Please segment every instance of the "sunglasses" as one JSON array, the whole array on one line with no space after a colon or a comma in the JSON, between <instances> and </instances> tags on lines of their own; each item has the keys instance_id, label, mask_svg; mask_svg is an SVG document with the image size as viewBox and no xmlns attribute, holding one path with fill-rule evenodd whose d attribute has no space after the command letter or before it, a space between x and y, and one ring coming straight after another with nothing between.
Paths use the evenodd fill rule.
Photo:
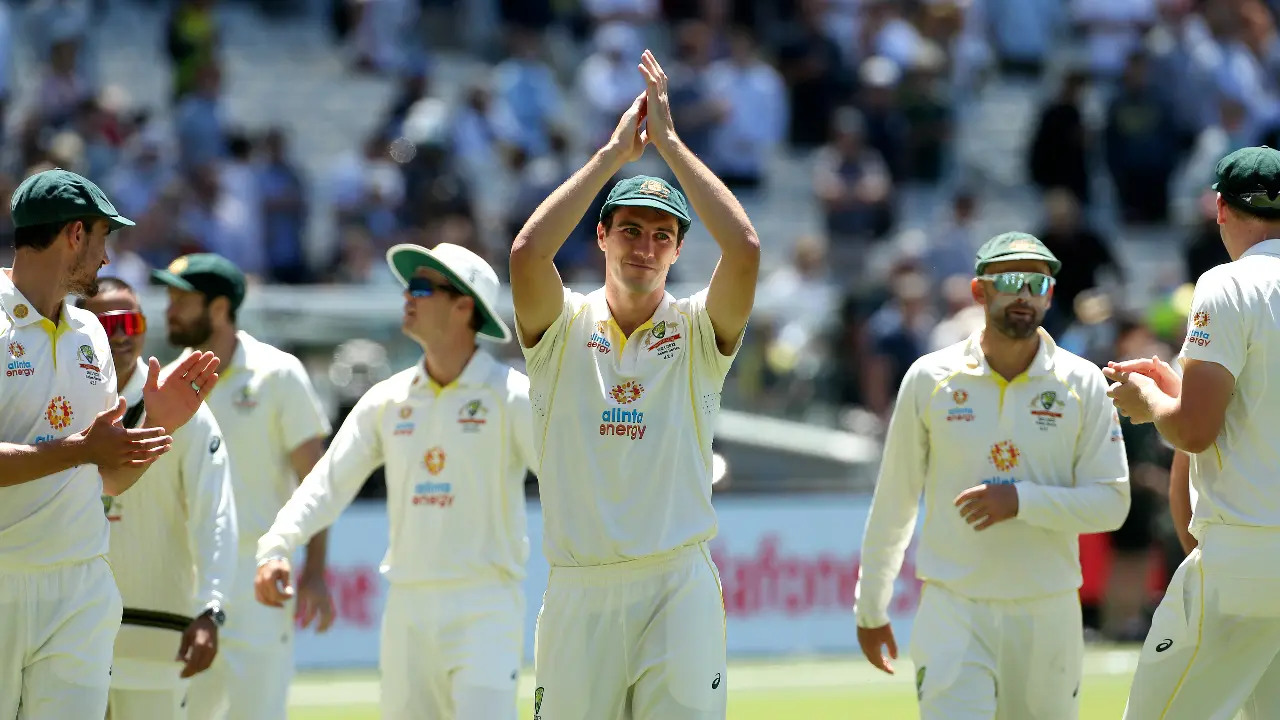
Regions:
<instances>
[{"instance_id":1,"label":"sunglasses","mask_svg":"<svg viewBox=\"0 0 1280 720\"><path fill-rule=\"evenodd\" d=\"M135 311L121 310L123 311L113 311L96 315L109 338L119 332L129 337L140 335L146 332L147 326L145 317L141 312Z\"/></svg>"},{"instance_id":2,"label":"sunglasses","mask_svg":"<svg viewBox=\"0 0 1280 720\"><path fill-rule=\"evenodd\" d=\"M429 297L438 292L454 295L461 295L461 292L456 288L446 283L438 284L426 278L420 277L415 277L408 280L407 291L413 297L418 298Z\"/></svg>"},{"instance_id":3,"label":"sunglasses","mask_svg":"<svg viewBox=\"0 0 1280 720\"><path fill-rule=\"evenodd\" d=\"M1045 296L1056 283L1054 278L1046 274L1033 272L1007 272L994 275L982 275L977 279L991 282L997 292L1004 294L1020 294L1024 287L1028 288L1032 296L1039 297Z\"/></svg>"}]
</instances>

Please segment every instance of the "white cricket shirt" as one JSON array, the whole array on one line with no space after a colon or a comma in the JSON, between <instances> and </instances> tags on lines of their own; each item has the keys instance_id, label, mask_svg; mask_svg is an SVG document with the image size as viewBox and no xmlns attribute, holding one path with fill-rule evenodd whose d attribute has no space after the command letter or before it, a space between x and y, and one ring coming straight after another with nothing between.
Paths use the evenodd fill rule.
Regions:
<instances>
[{"instance_id":1,"label":"white cricket shirt","mask_svg":"<svg viewBox=\"0 0 1280 720\"><path fill-rule=\"evenodd\" d=\"M478 349L458 379L442 389L429 378L421 362L372 387L346 418L325 455L279 513L271 530L259 541L258 558L289 557L314 534L333 523L354 498L372 471L385 463L390 536L381 571L391 583L410 583L524 579L528 548L524 481L534 456L528 379Z\"/></svg>"},{"instance_id":2,"label":"white cricket shirt","mask_svg":"<svg viewBox=\"0 0 1280 720\"><path fill-rule=\"evenodd\" d=\"M1114 530L1126 519L1130 503L1127 460L1118 417L1106 392L1108 385L1098 366L1056 346L1047 333L1040 331L1040 348L1027 371L1010 381L991 371L980 347L981 330L964 341L918 359L903 379L885 442L883 458L863 541L856 610L860 627L877 627L886 624L893 589L915 526L922 493L925 515L916 561L920 579L941 584L970 599L1015 600L1042 597L1078 588L1082 581L1078 552L1078 535ZM1018 517L977 532L965 522L953 500L975 484L1016 484L1019 504Z\"/></svg>"},{"instance_id":3,"label":"white cricket shirt","mask_svg":"<svg viewBox=\"0 0 1280 720\"><path fill-rule=\"evenodd\" d=\"M94 315L63 302L58 324L42 316L13 284L6 269L0 269L0 355L6 362L0 381L0 441L28 446L64 438L89 428L97 414L117 404L116 381L107 336ZM0 488L0 569L29 569L82 561L108 553L108 527L103 513L101 476L97 465L87 464L19 485Z\"/></svg>"},{"instance_id":4,"label":"white cricket shirt","mask_svg":"<svg viewBox=\"0 0 1280 720\"><path fill-rule=\"evenodd\" d=\"M722 386L742 339L728 357L720 353L705 305L707 290L680 301L666 293L654 316L626 338L613 320L603 288L585 296L565 289L562 313L532 348L521 341L530 376L535 441L539 448L538 478L544 521L544 552L551 566L584 566L610 564L664 553L715 537L718 523L711 503L712 439Z\"/></svg>"},{"instance_id":5,"label":"white cricket shirt","mask_svg":"<svg viewBox=\"0 0 1280 720\"><path fill-rule=\"evenodd\" d=\"M1235 390L1226 410L1224 425L1213 447L1192 457L1191 482L1196 498L1190 531L1199 540L1206 524L1280 528L1280 443L1276 442L1275 429L1280 422L1280 368L1272 364L1280 359L1280 330L1275 321L1280 311L1280 238L1257 243L1237 260L1208 270L1197 282L1187 324L1188 332L1181 353L1184 358L1220 364L1236 378Z\"/></svg>"},{"instance_id":6,"label":"white cricket shirt","mask_svg":"<svg viewBox=\"0 0 1280 720\"><path fill-rule=\"evenodd\" d=\"M110 524L110 559L124 607L194 616L214 602L225 605L236 569L237 547L236 522L226 449L213 413L202 404L190 421L174 432L171 450L156 461L130 489L115 498L103 498ZM140 689L177 685L181 664L174 660L180 638L174 631L123 624L116 639L112 679L114 687ZM147 374L147 365L141 361L121 393L131 407L140 401Z\"/></svg>"},{"instance_id":7,"label":"white cricket shirt","mask_svg":"<svg viewBox=\"0 0 1280 720\"><path fill-rule=\"evenodd\" d=\"M221 429L230 459L231 482L235 499L240 555L253 557L258 540L270 527L277 513L290 498L299 481L291 463L291 453L307 441L328 436L331 426L302 364L296 357L260 341L242 331L237 333L237 347L229 365L219 370L220 379L206 401Z\"/></svg>"}]
</instances>

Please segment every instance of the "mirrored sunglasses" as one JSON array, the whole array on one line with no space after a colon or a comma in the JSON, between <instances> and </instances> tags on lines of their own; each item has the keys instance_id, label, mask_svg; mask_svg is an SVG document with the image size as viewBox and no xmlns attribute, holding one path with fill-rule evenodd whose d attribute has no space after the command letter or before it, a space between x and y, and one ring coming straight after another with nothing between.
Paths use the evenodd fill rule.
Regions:
<instances>
[{"instance_id":1,"label":"mirrored sunglasses","mask_svg":"<svg viewBox=\"0 0 1280 720\"><path fill-rule=\"evenodd\" d=\"M1054 278L1046 274L1033 272L1007 272L994 275L981 275L978 279L991 282L996 291L1005 294L1020 294L1024 287L1029 289L1031 295L1038 297L1046 295L1056 282Z\"/></svg>"},{"instance_id":2,"label":"mirrored sunglasses","mask_svg":"<svg viewBox=\"0 0 1280 720\"><path fill-rule=\"evenodd\" d=\"M455 295L461 294L458 289L446 283L436 283L424 277L415 277L408 280L407 292L413 297L429 297L439 292Z\"/></svg>"},{"instance_id":3,"label":"mirrored sunglasses","mask_svg":"<svg viewBox=\"0 0 1280 720\"><path fill-rule=\"evenodd\" d=\"M125 310L121 311L112 311L96 315L109 338L120 332L129 337L144 334L147 328L145 316L141 312Z\"/></svg>"}]
</instances>

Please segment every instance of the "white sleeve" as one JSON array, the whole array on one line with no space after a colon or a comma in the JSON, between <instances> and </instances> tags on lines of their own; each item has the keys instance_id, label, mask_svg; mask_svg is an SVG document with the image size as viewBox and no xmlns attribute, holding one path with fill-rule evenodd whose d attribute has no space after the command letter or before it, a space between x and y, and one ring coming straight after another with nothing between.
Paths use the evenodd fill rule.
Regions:
<instances>
[{"instance_id":1,"label":"white sleeve","mask_svg":"<svg viewBox=\"0 0 1280 720\"><path fill-rule=\"evenodd\" d=\"M296 550L320 531L330 526L353 500L373 470L385 462L380 427L385 401L371 392L364 396L346 418L330 446L277 515L272 527L258 541L257 558L259 562L272 558L292 557Z\"/></svg>"},{"instance_id":2,"label":"white sleeve","mask_svg":"<svg viewBox=\"0 0 1280 720\"><path fill-rule=\"evenodd\" d=\"M202 608L214 600L224 605L231 595L237 567L238 531L227 453L220 429L207 405L202 405L189 422L180 429L183 456L181 462L182 476L187 508L189 541L195 558L197 583L196 598Z\"/></svg>"},{"instance_id":3,"label":"white sleeve","mask_svg":"<svg viewBox=\"0 0 1280 720\"><path fill-rule=\"evenodd\" d=\"M1181 353L1183 357L1194 360L1212 362L1222 366L1238 379L1243 368L1248 351L1248 326L1244 315L1245 307L1240 288L1231 274L1229 265L1222 265L1205 272L1196 284L1187 324L1187 333Z\"/></svg>"},{"instance_id":4,"label":"white sleeve","mask_svg":"<svg viewBox=\"0 0 1280 720\"><path fill-rule=\"evenodd\" d=\"M1029 524L1052 531L1076 534L1087 534L1113 531L1122 525L1130 508L1129 469L1118 416L1106 393L1107 382L1099 369L1090 367L1090 372L1078 389L1082 416L1082 427L1076 442L1072 472L1074 480L1070 486L1055 486L1020 483L1016 485L1019 504L1017 518Z\"/></svg>"},{"instance_id":5,"label":"white sleeve","mask_svg":"<svg viewBox=\"0 0 1280 720\"><path fill-rule=\"evenodd\" d=\"M539 470L540 454L533 436L533 420L529 392L529 382L527 377L513 370L509 375L508 400L508 418L510 427L506 429L513 441L513 446L518 457L524 466L536 474Z\"/></svg>"},{"instance_id":6,"label":"white sleeve","mask_svg":"<svg viewBox=\"0 0 1280 720\"><path fill-rule=\"evenodd\" d=\"M519 330L520 325L518 315L516 319L516 335L525 359L529 377L552 370L552 359L556 356L555 352L566 339L566 333L569 323L585 301L585 297L572 291L568 288L563 288L564 298L561 313L533 346L529 346Z\"/></svg>"},{"instance_id":7,"label":"white sleeve","mask_svg":"<svg viewBox=\"0 0 1280 720\"><path fill-rule=\"evenodd\" d=\"M331 424L301 361L291 357L292 362L286 364L274 378L273 391L276 400L275 407L277 428L288 452L292 452L306 442L318 437L323 438L328 436L331 430Z\"/></svg>"},{"instance_id":8,"label":"white sleeve","mask_svg":"<svg viewBox=\"0 0 1280 720\"><path fill-rule=\"evenodd\" d=\"M909 369L901 385L886 437L880 469L863 539L858 582L855 591L855 613L859 627L880 627L890 622L889 609L896 579L900 572L915 526L930 460L929 433L924 412L933 383L930 375L916 363Z\"/></svg>"},{"instance_id":9,"label":"white sleeve","mask_svg":"<svg viewBox=\"0 0 1280 720\"><path fill-rule=\"evenodd\" d=\"M688 343L695 356L695 361L702 376L714 378L722 383L729 371L745 339L746 326L737 339L729 355L722 354L715 336L715 331L706 307L709 288L705 288L688 299L688 309L691 319L693 336Z\"/></svg>"}]
</instances>

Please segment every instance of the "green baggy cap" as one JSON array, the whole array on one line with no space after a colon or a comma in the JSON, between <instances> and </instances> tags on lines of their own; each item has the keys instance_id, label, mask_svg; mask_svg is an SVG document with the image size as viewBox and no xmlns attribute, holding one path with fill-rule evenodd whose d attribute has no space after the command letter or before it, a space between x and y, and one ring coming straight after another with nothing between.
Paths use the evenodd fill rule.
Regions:
<instances>
[{"instance_id":1,"label":"green baggy cap","mask_svg":"<svg viewBox=\"0 0 1280 720\"><path fill-rule=\"evenodd\" d=\"M25 179L14 192L11 199L11 218L15 228L63 223L85 218L102 217L109 221L112 231L125 226L134 226L134 222L120 215L103 192L95 183L76 173L58 168L37 173Z\"/></svg>"},{"instance_id":2,"label":"green baggy cap","mask_svg":"<svg viewBox=\"0 0 1280 720\"><path fill-rule=\"evenodd\" d=\"M244 274L234 263L222 256L210 253L200 253L182 256L176 259L164 270L153 270L151 274L154 279L166 285L189 292L200 292L209 300L222 296L229 298L232 311L237 310L243 301L246 291L246 280Z\"/></svg>"},{"instance_id":3,"label":"green baggy cap","mask_svg":"<svg viewBox=\"0 0 1280 720\"><path fill-rule=\"evenodd\" d=\"M1270 219L1280 219L1280 152L1267 146L1242 148L1229 154L1218 163L1215 170L1217 181L1211 188L1221 194L1225 202L1247 214Z\"/></svg>"},{"instance_id":4,"label":"green baggy cap","mask_svg":"<svg viewBox=\"0 0 1280 720\"><path fill-rule=\"evenodd\" d=\"M684 194L665 180L657 177L641 175L625 179L616 184L610 192L601 210L599 218L601 222L615 207L626 206L650 207L670 213L676 217L681 230L687 230L691 223L691 217L688 204Z\"/></svg>"},{"instance_id":5,"label":"green baggy cap","mask_svg":"<svg viewBox=\"0 0 1280 720\"><path fill-rule=\"evenodd\" d=\"M982 275L986 266L992 263L1019 260L1036 260L1046 262L1049 266L1051 275L1056 275L1061 267L1061 261L1035 236L1022 232L1008 232L996 236L985 242L978 250L975 262L975 275Z\"/></svg>"}]
</instances>

